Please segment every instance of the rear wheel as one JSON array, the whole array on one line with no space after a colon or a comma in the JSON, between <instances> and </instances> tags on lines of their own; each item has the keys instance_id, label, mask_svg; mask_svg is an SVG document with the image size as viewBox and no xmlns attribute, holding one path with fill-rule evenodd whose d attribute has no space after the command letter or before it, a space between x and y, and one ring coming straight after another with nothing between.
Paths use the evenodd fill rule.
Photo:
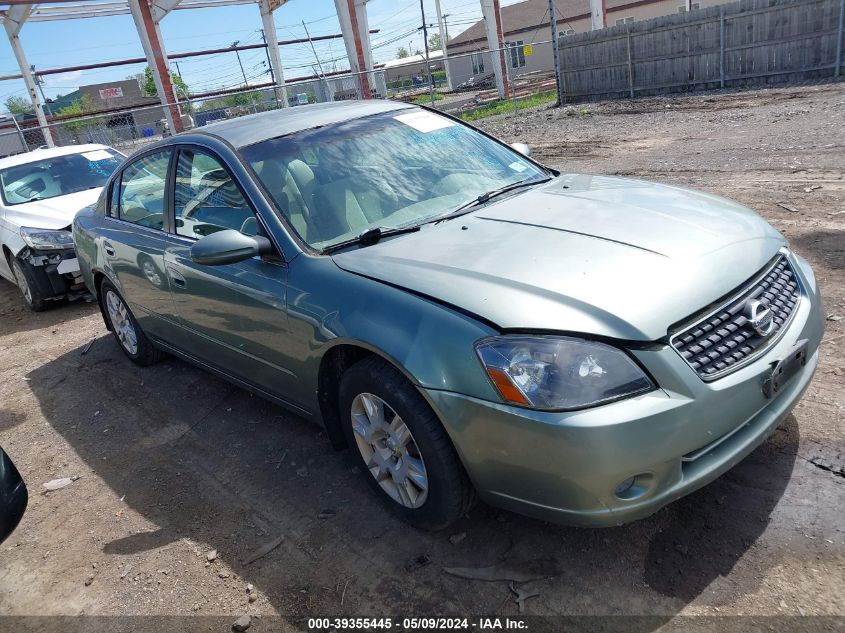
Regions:
<instances>
[{"instance_id":1,"label":"rear wheel","mask_svg":"<svg viewBox=\"0 0 845 633\"><path fill-rule=\"evenodd\" d=\"M470 509L475 499L475 493L447 433L423 397L397 370L381 358L372 357L363 360L347 370L341 378L340 393L344 431L355 458L363 467L363 475L376 490L389 508L407 522L422 529L435 530L447 527Z\"/></svg>"},{"instance_id":2,"label":"rear wheel","mask_svg":"<svg viewBox=\"0 0 845 633\"><path fill-rule=\"evenodd\" d=\"M164 358L165 354L156 348L152 344L143 332L131 311L117 290L108 282L104 282L101 286L100 295L102 303L111 325L113 333L122 351L135 363L142 366L150 365Z\"/></svg>"},{"instance_id":3,"label":"rear wheel","mask_svg":"<svg viewBox=\"0 0 845 633\"><path fill-rule=\"evenodd\" d=\"M15 257L10 257L10 265L18 287L28 308L36 312L46 310L47 304L39 290L33 274L28 265Z\"/></svg>"}]
</instances>

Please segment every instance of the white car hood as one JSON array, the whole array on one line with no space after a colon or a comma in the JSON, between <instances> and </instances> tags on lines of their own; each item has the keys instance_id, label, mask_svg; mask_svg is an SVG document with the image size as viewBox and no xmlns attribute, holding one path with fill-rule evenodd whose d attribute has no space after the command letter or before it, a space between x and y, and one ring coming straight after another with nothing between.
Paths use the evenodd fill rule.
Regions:
<instances>
[{"instance_id":1,"label":"white car hood","mask_svg":"<svg viewBox=\"0 0 845 633\"><path fill-rule=\"evenodd\" d=\"M29 227L43 229L63 229L69 226L78 211L95 203L100 195L102 187L97 187L70 194L51 198L44 200L14 205L5 207L5 218L8 223L21 227Z\"/></svg>"}]
</instances>

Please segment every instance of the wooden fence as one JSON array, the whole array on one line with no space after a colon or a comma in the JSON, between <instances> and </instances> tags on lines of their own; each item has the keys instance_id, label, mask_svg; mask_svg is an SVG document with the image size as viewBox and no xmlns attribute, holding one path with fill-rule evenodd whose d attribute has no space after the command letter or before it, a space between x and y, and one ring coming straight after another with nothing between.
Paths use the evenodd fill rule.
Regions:
<instances>
[{"instance_id":1,"label":"wooden fence","mask_svg":"<svg viewBox=\"0 0 845 633\"><path fill-rule=\"evenodd\" d=\"M841 77L845 68L843 57L843 23L845 19L845 0L742 0L742 1L566 37L560 49L564 89L567 100L640 96L665 92L734 87L770 83L798 82L827 77Z\"/></svg>"}]
</instances>

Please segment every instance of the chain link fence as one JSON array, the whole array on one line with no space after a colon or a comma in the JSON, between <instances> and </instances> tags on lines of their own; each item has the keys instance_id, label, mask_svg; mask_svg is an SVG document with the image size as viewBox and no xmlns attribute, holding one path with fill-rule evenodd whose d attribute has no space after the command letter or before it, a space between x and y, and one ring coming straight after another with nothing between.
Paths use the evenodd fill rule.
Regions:
<instances>
[{"instance_id":1,"label":"chain link fence","mask_svg":"<svg viewBox=\"0 0 845 633\"><path fill-rule=\"evenodd\" d=\"M627 96L734 85L744 87L752 78L764 82L798 82L816 78L819 72L838 78L842 75L845 0L744 0L734 3L578 34L569 27L559 32L562 67L560 77L565 101ZM234 89L196 97L177 103L183 129L200 128L210 123L283 107L366 98L384 98L428 106L470 120L556 102L558 96L552 43L540 27L530 38L524 35L500 49L470 48L421 61L418 56L406 64L393 64L365 73L335 73L286 84L284 90L267 87ZM52 117L47 126L54 143L61 146L88 143L106 144L127 153L169 134L163 105L155 105L97 112L71 118ZM46 145L45 132L33 117L22 121L0 116L0 157ZM503 65L505 99L499 95L494 69Z\"/></svg>"},{"instance_id":2,"label":"chain link fence","mask_svg":"<svg viewBox=\"0 0 845 633\"><path fill-rule=\"evenodd\" d=\"M500 109L514 108L526 97L541 95L548 101L554 101L554 71L526 71L525 66L508 69L507 83L511 98L500 101L492 69L493 60L498 58L498 50L486 49L449 57L448 63L453 74L453 89L449 90L443 62L432 60L430 73L423 62L415 75L392 79L390 72L403 66L360 73L338 73L286 84L284 91L270 87L234 89L192 98L177 103L184 130L200 128L213 122L281 108L286 92L288 108L317 103L362 99L367 88L370 96L429 106L460 116L470 116L475 111L495 104ZM71 117L49 116L47 128L55 146L64 146L94 143L111 146L127 154L170 134L163 105L155 104L116 110L102 111ZM9 115L0 118L0 157L46 146L45 130L39 126L33 115L17 121ZM529 42L527 49L542 47L550 42ZM478 63L479 55L488 60L483 64ZM510 60L511 47L504 49Z\"/></svg>"}]
</instances>

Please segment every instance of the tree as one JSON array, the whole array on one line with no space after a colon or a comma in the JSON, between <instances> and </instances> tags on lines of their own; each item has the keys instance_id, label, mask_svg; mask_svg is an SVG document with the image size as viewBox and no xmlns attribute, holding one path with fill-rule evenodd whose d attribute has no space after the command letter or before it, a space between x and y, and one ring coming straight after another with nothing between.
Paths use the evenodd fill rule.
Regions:
<instances>
[{"instance_id":1,"label":"tree","mask_svg":"<svg viewBox=\"0 0 845 633\"><path fill-rule=\"evenodd\" d=\"M11 96L6 99L5 104L6 107L9 112L15 115L20 115L26 113L32 112L33 110L32 104L30 100L19 96Z\"/></svg>"},{"instance_id":2,"label":"tree","mask_svg":"<svg viewBox=\"0 0 845 633\"><path fill-rule=\"evenodd\" d=\"M401 59L409 57L410 55L408 51L405 47L400 47L397 52L397 58Z\"/></svg>"},{"instance_id":3,"label":"tree","mask_svg":"<svg viewBox=\"0 0 845 633\"><path fill-rule=\"evenodd\" d=\"M152 97L157 96L157 91L151 68L148 65L145 69L143 82L141 83L142 91L146 96ZM187 100L189 97L189 90L187 85L180 76L170 72L170 78L178 98Z\"/></svg>"},{"instance_id":4,"label":"tree","mask_svg":"<svg viewBox=\"0 0 845 633\"><path fill-rule=\"evenodd\" d=\"M442 46L440 34L439 33L435 33L429 36L428 43L430 51L441 50Z\"/></svg>"},{"instance_id":5,"label":"tree","mask_svg":"<svg viewBox=\"0 0 845 633\"><path fill-rule=\"evenodd\" d=\"M93 99L89 95L85 94L66 107L59 109L55 114L60 117L80 117L94 109ZM101 121L101 119L90 119L81 121L71 121L63 123L62 126L68 131L75 134L87 128L96 127Z\"/></svg>"},{"instance_id":6,"label":"tree","mask_svg":"<svg viewBox=\"0 0 845 633\"><path fill-rule=\"evenodd\" d=\"M222 100L226 107L247 106L260 103L263 99L262 95L260 91L252 91L248 92L237 93L225 96Z\"/></svg>"},{"instance_id":7,"label":"tree","mask_svg":"<svg viewBox=\"0 0 845 633\"><path fill-rule=\"evenodd\" d=\"M260 104L263 100L262 92L253 90L253 91L231 94L204 101L200 109L204 111L226 108L255 105Z\"/></svg>"}]
</instances>

